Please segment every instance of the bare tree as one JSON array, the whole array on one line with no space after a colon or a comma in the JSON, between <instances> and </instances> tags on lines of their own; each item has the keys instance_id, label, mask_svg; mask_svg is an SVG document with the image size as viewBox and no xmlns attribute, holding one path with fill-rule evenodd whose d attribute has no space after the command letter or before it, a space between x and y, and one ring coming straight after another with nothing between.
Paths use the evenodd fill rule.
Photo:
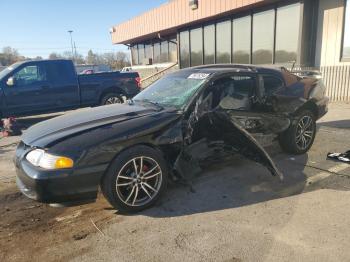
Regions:
<instances>
[{"instance_id":1,"label":"bare tree","mask_svg":"<svg viewBox=\"0 0 350 262\"><path fill-rule=\"evenodd\" d=\"M9 47L4 47L2 51L2 53L0 53L0 63L4 65L10 65L16 62L21 61L25 59L23 56L20 56L17 50L13 48Z\"/></svg>"},{"instance_id":2,"label":"bare tree","mask_svg":"<svg viewBox=\"0 0 350 262\"><path fill-rule=\"evenodd\" d=\"M63 58L62 55L61 55L57 53L53 52L54 53L49 54L48 58L51 59L59 59Z\"/></svg>"},{"instance_id":3,"label":"bare tree","mask_svg":"<svg viewBox=\"0 0 350 262\"><path fill-rule=\"evenodd\" d=\"M100 56L96 53L94 53L91 49L90 51L89 49L88 54L86 58L86 63L92 65L100 64L103 63L103 62Z\"/></svg>"}]
</instances>

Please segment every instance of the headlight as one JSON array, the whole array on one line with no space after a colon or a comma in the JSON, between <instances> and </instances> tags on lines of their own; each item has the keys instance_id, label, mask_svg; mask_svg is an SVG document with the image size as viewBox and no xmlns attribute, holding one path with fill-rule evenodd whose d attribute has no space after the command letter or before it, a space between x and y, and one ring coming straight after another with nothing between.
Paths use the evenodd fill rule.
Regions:
<instances>
[{"instance_id":1,"label":"headlight","mask_svg":"<svg viewBox=\"0 0 350 262\"><path fill-rule=\"evenodd\" d=\"M73 160L67 157L59 156L52 155L48 153L41 149L35 149L27 154L26 158L32 165L40 167L46 169L59 169L72 168L74 164Z\"/></svg>"}]
</instances>

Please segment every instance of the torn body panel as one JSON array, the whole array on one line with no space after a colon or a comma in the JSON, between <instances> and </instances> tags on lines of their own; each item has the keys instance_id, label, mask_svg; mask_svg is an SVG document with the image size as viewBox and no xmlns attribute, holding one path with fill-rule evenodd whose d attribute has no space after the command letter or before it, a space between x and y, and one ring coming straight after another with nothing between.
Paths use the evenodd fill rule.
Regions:
<instances>
[{"instance_id":1,"label":"torn body panel","mask_svg":"<svg viewBox=\"0 0 350 262\"><path fill-rule=\"evenodd\" d=\"M277 91L271 98L271 102L272 108L274 112L285 113L291 115L295 114L299 110L309 104L313 105L318 113L317 116L319 118L323 116L327 111L328 98L326 96L326 88L321 78L308 78L300 79L295 76L291 75L294 79L294 81L286 81L287 85L283 88Z\"/></svg>"},{"instance_id":2,"label":"torn body panel","mask_svg":"<svg viewBox=\"0 0 350 262\"><path fill-rule=\"evenodd\" d=\"M282 180L283 176L274 163L268 154L251 135L238 124L226 112L214 111L205 114L199 119L195 126L193 134L193 143L184 147L175 163L175 168L183 178L190 179L201 171L200 167L200 163L209 159L216 158L223 158L227 155L233 155L238 154L250 160L257 162L267 168L273 176L277 176Z\"/></svg>"},{"instance_id":3,"label":"torn body panel","mask_svg":"<svg viewBox=\"0 0 350 262\"><path fill-rule=\"evenodd\" d=\"M227 113L231 119L233 121L242 128L246 130L250 133L260 133L267 134L276 133L280 133L286 130L290 125L291 121L290 117L284 114L277 114L258 112L246 112L242 111L228 110Z\"/></svg>"}]
</instances>

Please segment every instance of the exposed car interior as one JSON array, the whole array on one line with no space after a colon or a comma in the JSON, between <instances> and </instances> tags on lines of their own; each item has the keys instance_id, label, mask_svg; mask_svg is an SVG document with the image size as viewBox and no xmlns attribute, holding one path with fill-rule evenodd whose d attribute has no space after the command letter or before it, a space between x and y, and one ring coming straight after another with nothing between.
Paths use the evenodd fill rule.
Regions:
<instances>
[{"instance_id":1,"label":"exposed car interior","mask_svg":"<svg viewBox=\"0 0 350 262\"><path fill-rule=\"evenodd\" d=\"M213 87L208 93L204 95L204 98L202 102L202 109L214 109L216 108L230 110L250 110L252 106L251 96L252 96L256 82L254 77L246 75L232 75L234 76L229 76L218 79L213 83Z\"/></svg>"}]
</instances>

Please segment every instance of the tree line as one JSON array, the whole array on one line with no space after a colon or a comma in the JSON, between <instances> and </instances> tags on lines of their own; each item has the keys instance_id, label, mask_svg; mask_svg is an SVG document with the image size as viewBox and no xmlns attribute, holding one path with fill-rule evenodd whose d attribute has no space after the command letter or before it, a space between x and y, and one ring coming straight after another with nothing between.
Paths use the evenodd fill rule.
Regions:
<instances>
[{"instance_id":1,"label":"tree line","mask_svg":"<svg viewBox=\"0 0 350 262\"><path fill-rule=\"evenodd\" d=\"M125 67L130 66L130 61L129 57L126 53L121 51L115 52L108 52L100 54L99 53L95 53L90 49L86 57L79 53L71 53L70 51L66 51L62 53L52 52L54 53L49 54L48 59L69 59L73 60L77 64L82 64L95 65L104 64L109 66L114 70L119 70ZM23 56L15 49L10 47L4 47L0 53L0 66L8 66L16 62L28 60L41 60L44 58L40 56L31 58Z\"/></svg>"}]
</instances>

